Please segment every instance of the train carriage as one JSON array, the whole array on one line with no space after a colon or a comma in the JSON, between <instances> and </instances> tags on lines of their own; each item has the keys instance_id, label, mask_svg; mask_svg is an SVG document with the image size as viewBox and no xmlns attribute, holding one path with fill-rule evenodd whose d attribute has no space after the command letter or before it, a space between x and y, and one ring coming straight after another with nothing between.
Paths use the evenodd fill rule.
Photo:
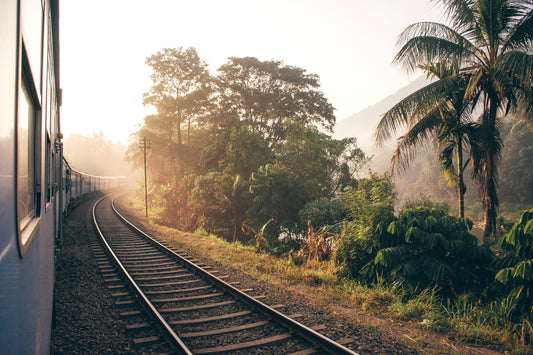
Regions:
<instances>
[{"instance_id":1,"label":"train carriage","mask_svg":"<svg viewBox=\"0 0 533 355\"><path fill-rule=\"evenodd\" d=\"M0 110L0 142L2 150L0 170L0 352L7 354L49 353L54 274L54 248L58 227L59 211L56 197L58 190L56 165L60 158L57 148L61 140L59 128L59 107L61 100L59 85L59 5L57 0L2 0L0 4Z\"/></svg>"},{"instance_id":2,"label":"train carriage","mask_svg":"<svg viewBox=\"0 0 533 355\"><path fill-rule=\"evenodd\" d=\"M61 227L63 214L69 203L82 194L95 190L108 180L107 187L116 185L125 179L93 176L72 169L63 157L60 127L60 116L61 92L59 82L59 0L1 0L0 5L0 239L0 354L48 354L50 347L50 339L53 315L53 294L54 288L55 254L61 242Z\"/></svg>"}]
</instances>

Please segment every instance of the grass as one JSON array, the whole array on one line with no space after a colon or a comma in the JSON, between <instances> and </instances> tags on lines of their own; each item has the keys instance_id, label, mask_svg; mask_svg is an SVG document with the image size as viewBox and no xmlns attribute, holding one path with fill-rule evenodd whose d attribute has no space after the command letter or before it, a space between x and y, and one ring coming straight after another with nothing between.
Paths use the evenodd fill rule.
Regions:
<instances>
[{"instance_id":1,"label":"grass","mask_svg":"<svg viewBox=\"0 0 533 355\"><path fill-rule=\"evenodd\" d=\"M391 285L382 281L370 286L363 285L353 280L342 278L333 272L335 268L326 261L312 267L297 266L293 261L258 252L252 246L229 242L200 230L195 233L188 233L156 224L157 219L150 217L150 227L161 232L162 238L186 250L194 249L195 253L241 271L253 277L283 289L289 289L327 308L340 307L383 319L387 322L400 322L442 334L446 334L447 338L459 343L467 342L502 350L513 354L533 353L533 348L525 344L521 347L516 326L505 321L508 308L505 304L495 302L484 306L470 300L468 296L460 297L456 300L440 300L435 289L427 289L410 295L397 285ZM428 345L426 340L419 338L410 343L426 352ZM144 207L133 201L131 206L144 216ZM378 318L372 318L371 324L375 327Z\"/></svg>"}]
</instances>

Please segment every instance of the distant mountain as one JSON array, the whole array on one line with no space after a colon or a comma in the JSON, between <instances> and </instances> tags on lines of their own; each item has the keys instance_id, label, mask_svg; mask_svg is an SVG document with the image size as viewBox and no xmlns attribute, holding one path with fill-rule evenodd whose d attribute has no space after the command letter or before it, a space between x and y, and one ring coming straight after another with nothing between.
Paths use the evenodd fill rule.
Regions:
<instances>
[{"instance_id":1,"label":"distant mountain","mask_svg":"<svg viewBox=\"0 0 533 355\"><path fill-rule=\"evenodd\" d=\"M422 76L400 89L393 94L386 97L377 103L357 113L351 115L337 122L334 132L333 137L339 139L349 137L356 137L358 146L371 155L375 152L373 145L372 135L383 114L400 101L412 93L428 84L429 80Z\"/></svg>"}]
</instances>

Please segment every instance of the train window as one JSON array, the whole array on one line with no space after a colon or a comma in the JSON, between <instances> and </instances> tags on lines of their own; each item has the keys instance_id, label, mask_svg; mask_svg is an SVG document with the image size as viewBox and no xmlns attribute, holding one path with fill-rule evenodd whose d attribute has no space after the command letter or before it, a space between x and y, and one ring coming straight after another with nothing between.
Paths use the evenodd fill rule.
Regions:
<instances>
[{"instance_id":1,"label":"train window","mask_svg":"<svg viewBox=\"0 0 533 355\"><path fill-rule=\"evenodd\" d=\"M24 255L39 224L40 206L40 138L40 127L38 118L39 110L39 106L36 102L34 91L34 86L30 85L31 76L27 75L28 70L23 60L22 72L18 95L17 131L17 211L19 230L19 246L21 255Z\"/></svg>"},{"instance_id":2,"label":"train window","mask_svg":"<svg viewBox=\"0 0 533 355\"><path fill-rule=\"evenodd\" d=\"M46 153L45 160L45 180L46 178L45 184L47 189L46 192L46 203L50 203L51 199L52 192L51 177L52 172L51 161L53 161L51 155L52 155L51 144L50 138L48 133L46 133L46 150L45 155Z\"/></svg>"}]
</instances>

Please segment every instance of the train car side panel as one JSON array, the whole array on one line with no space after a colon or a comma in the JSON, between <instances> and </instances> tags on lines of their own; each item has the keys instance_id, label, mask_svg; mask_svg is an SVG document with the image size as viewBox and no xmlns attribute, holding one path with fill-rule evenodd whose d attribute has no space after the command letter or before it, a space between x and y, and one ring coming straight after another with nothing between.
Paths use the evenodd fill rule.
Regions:
<instances>
[{"instance_id":1,"label":"train car side panel","mask_svg":"<svg viewBox=\"0 0 533 355\"><path fill-rule=\"evenodd\" d=\"M2 149L0 171L0 347L0 353L45 354L49 352L51 326L54 273L54 225L52 196L46 196L49 180L46 175L52 153L51 144L58 132L46 132L45 127L47 121L57 116L58 108L51 100L56 94L47 92L45 82L49 70L55 70L49 59L57 57L57 52L49 56L47 40L51 2L38 0L2 0L0 4L0 40L2 44L0 55L0 104L0 140Z\"/></svg>"},{"instance_id":2,"label":"train car side panel","mask_svg":"<svg viewBox=\"0 0 533 355\"><path fill-rule=\"evenodd\" d=\"M2 44L0 56L0 141L2 154L0 154L0 224L1 228L0 243L0 344L10 344L6 347L2 345L3 350L10 350L13 354L17 345L11 342L18 326L16 319L16 314L18 298L16 293L20 286L18 280L18 272L20 264L17 242L17 226L14 222L16 218L15 211L16 206L15 197L15 132L16 100L18 68L18 1L0 1L0 40Z\"/></svg>"}]
</instances>

